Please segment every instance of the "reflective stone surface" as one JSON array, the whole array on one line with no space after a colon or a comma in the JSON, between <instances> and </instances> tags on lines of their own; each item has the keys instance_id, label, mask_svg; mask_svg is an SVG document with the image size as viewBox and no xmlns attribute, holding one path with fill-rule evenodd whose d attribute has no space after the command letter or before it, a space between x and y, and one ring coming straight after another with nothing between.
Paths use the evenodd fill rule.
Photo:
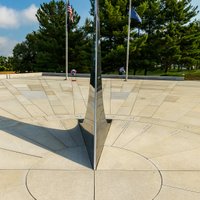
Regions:
<instances>
[{"instance_id":1,"label":"reflective stone surface","mask_svg":"<svg viewBox=\"0 0 200 200\"><path fill-rule=\"evenodd\" d=\"M99 4L98 0L96 0L95 7L95 31L94 46L95 48L93 58L93 63L91 71L90 84L89 95L86 114L83 123L81 124L83 136L89 156L92 165L95 170L96 168L103 149L104 143L108 133L110 125L106 120L105 117L103 101L102 90L101 66L101 50L100 31L99 8Z\"/></svg>"},{"instance_id":2,"label":"reflective stone surface","mask_svg":"<svg viewBox=\"0 0 200 200\"><path fill-rule=\"evenodd\" d=\"M108 132L110 127L110 123L108 123L105 117L103 102L102 93L102 89L97 92L94 90L96 89L91 86L90 85L89 98L87 108L87 110L83 123L81 123L81 127L82 133L84 140L89 156L92 165L95 170L96 168L101 155Z\"/></svg>"},{"instance_id":3,"label":"reflective stone surface","mask_svg":"<svg viewBox=\"0 0 200 200\"><path fill-rule=\"evenodd\" d=\"M98 167L97 166L98 162L100 158L104 145L106 139L110 126L111 122L107 122L106 118L105 117L103 102L103 97L102 90L97 92L97 101L96 108L97 106L96 121L96 125L95 140L96 144L95 145L95 150L94 148L95 155L94 166Z\"/></svg>"}]
</instances>

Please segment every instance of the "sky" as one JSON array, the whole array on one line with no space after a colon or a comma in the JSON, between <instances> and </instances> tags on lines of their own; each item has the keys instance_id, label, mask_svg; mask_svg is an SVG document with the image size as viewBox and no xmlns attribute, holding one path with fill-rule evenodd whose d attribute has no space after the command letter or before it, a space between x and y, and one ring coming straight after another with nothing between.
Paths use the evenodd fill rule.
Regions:
<instances>
[{"instance_id":1,"label":"sky","mask_svg":"<svg viewBox=\"0 0 200 200\"><path fill-rule=\"evenodd\" d=\"M50 2L50 0L0 0L0 56L12 56L12 51L15 45L24 41L27 34L32 32L38 30L39 25L35 16L36 13L41 4ZM69 0L73 7L81 17L80 24L83 24L86 17L89 17L90 4L90 0ZM200 11L200 0L192 0L192 6L198 6ZM200 12L197 17L197 19L200 19Z\"/></svg>"}]
</instances>

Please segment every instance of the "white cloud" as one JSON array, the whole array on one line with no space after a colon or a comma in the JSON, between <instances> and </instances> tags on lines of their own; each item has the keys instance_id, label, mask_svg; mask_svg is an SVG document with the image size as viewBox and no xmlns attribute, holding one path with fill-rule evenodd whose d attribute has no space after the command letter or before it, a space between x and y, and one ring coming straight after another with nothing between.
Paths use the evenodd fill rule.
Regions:
<instances>
[{"instance_id":1,"label":"white cloud","mask_svg":"<svg viewBox=\"0 0 200 200\"><path fill-rule=\"evenodd\" d=\"M10 56L12 55L12 51L15 46L18 42L14 40L12 40L6 37L1 37L0 35L0 55L3 56Z\"/></svg>"},{"instance_id":2,"label":"white cloud","mask_svg":"<svg viewBox=\"0 0 200 200\"><path fill-rule=\"evenodd\" d=\"M16 15L17 17L17 12L14 10L0 5L0 28L10 28L17 27L18 25L18 21Z\"/></svg>"},{"instance_id":3,"label":"white cloud","mask_svg":"<svg viewBox=\"0 0 200 200\"><path fill-rule=\"evenodd\" d=\"M20 26L32 23L36 23L37 21L37 19L35 15L37 11L38 8L33 4L31 5L25 9L20 11L0 5L0 28L7 29L15 28L19 28Z\"/></svg>"},{"instance_id":4,"label":"white cloud","mask_svg":"<svg viewBox=\"0 0 200 200\"><path fill-rule=\"evenodd\" d=\"M37 19L35 15L36 15L38 8L33 4L26 9L22 11L21 16L24 17L26 23L27 22L37 22Z\"/></svg>"}]
</instances>

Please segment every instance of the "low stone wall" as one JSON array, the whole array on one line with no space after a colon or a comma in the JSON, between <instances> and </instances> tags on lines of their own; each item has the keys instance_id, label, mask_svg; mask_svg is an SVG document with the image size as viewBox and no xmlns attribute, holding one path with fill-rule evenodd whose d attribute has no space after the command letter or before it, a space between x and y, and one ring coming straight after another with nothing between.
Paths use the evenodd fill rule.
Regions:
<instances>
[{"instance_id":1,"label":"low stone wall","mask_svg":"<svg viewBox=\"0 0 200 200\"><path fill-rule=\"evenodd\" d=\"M130 75L129 74L128 79L135 79L152 80L168 80L179 81L183 81L184 79L184 77L172 76L144 76L134 75ZM102 74L102 78L110 78L125 79L125 75L120 75L114 74L116 75L110 74ZM64 77L67 75L64 73L55 73L47 72L43 72L42 75L45 76L60 76ZM89 78L90 76L90 74L84 74L78 73L77 72L76 77L85 77ZM68 76L71 77L71 75L69 72Z\"/></svg>"},{"instance_id":2,"label":"low stone wall","mask_svg":"<svg viewBox=\"0 0 200 200\"><path fill-rule=\"evenodd\" d=\"M35 77L42 76L42 73L40 72L38 73L26 73L12 74L0 74L0 79L10 79L13 78L11 79L20 78Z\"/></svg>"},{"instance_id":3,"label":"low stone wall","mask_svg":"<svg viewBox=\"0 0 200 200\"><path fill-rule=\"evenodd\" d=\"M29 73L11 74L0 74L0 79L20 78L34 77L45 76L56 76L65 77L66 75L65 73L61 73L45 72L41 72L37 73ZM129 75L128 79L134 79L151 80L168 80L179 81L183 81L184 79L184 77L168 76L147 76ZM107 75L103 74L102 77L103 78L112 78L121 79L125 79L125 75L113 75L111 74ZM90 76L90 74L81 74L77 73L76 76L77 77L85 77L89 78ZM69 72L69 77L71 77L71 75Z\"/></svg>"}]
</instances>

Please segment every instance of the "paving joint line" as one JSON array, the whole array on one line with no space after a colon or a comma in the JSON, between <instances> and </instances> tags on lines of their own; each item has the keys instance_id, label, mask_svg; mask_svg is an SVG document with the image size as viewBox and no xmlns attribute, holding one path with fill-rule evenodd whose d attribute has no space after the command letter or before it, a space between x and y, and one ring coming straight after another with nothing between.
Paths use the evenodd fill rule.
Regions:
<instances>
[{"instance_id":1,"label":"paving joint line","mask_svg":"<svg viewBox=\"0 0 200 200\"><path fill-rule=\"evenodd\" d=\"M197 193L200 194L200 191L197 191L186 189L179 187L178 187L167 185L164 184L163 186L171 188L185 191L193 193Z\"/></svg>"},{"instance_id":2,"label":"paving joint line","mask_svg":"<svg viewBox=\"0 0 200 200\"><path fill-rule=\"evenodd\" d=\"M1 150L3 150L15 153L24 155L33 157L42 158L43 158L43 157L31 154L21 152L8 149L4 148L2 148L0 147Z\"/></svg>"}]
</instances>

